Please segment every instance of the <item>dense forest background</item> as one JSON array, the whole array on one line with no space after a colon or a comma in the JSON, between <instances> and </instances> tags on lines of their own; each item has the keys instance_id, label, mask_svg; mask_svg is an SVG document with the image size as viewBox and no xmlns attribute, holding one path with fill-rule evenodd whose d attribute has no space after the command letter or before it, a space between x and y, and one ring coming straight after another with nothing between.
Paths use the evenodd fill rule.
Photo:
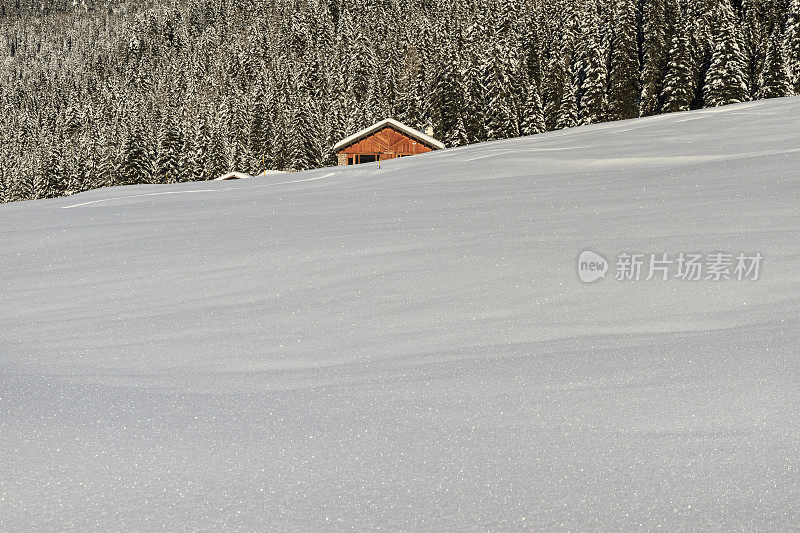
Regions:
<instances>
[{"instance_id":1,"label":"dense forest background","mask_svg":"<svg viewBox=\"0 0 800 533\"><path fill-rule=\"evenodd\" d=\"M265 169L301 170L336 163L331 148L338 139L390 115L420 129L432 124L436 137L450 146L531 134L573 126L800 93L800 0L169 0L165 1L113 0L42 1L0 0L0 201L52 197L115 184L154 183L210 179L232 169L256 174Z\"/></svg>"}]
</instances>

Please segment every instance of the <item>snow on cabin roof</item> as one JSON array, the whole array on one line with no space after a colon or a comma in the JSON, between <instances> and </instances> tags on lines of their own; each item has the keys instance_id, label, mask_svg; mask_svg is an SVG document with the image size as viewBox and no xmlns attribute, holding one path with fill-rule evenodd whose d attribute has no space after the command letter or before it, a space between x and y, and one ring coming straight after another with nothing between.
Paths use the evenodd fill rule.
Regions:
<instances>
[{"instance_id":1,"label":"snow on cabin roof","mask_svg":"<svg viewBox=\"0 0 800 533\"><path fill-rule=\"evenodd\" d=\"M214 179L214 181L226 180L243 179L248 179L253 176L239 172L229 172L219 177Z\"/></svg>"},{"instance_id":2,"label":"snow on cabin roof","mask_svg":"<svg viewBox=\"0 0 800 533\"><path fill-rule=\"evenodd\" d=\"M337 151L357 142L387 126L391 126L399 131L424 143L437 149L445 149L444 144L429 136L394 119L388 118L377 123L346 138L341 141L334 146L332 150Z\"/></svg>"}]
</instances>

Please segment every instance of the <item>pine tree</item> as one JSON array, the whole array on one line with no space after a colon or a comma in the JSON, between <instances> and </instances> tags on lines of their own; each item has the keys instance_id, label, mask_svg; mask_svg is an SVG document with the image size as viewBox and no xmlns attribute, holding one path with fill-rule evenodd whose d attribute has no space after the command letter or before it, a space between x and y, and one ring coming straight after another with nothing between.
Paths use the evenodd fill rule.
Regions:
<instances>
[{"instance_id":1,"label":"pine tree","mask_svg":"<svg viewBox=\"0 0 800 533\"><path fill-rule=\"evenodd\" d=\"M180 152L183 146L183 140L177 127L172 119L168 118L161 130L158 151L156 177L156 181L160 183L173 183L181 180L180 156Z\"/></svg>"},{"instance_id":2,"label":"pine tree","mask_svg":"<svg viewBox=\"0 0 800 533\"><path fill-rule=\"evenodd\" d=\"M721 0L721 4L717 7L715 17L718 29L714 39L714 48L710 65L706 78L704 89L704 99L707 106L712 107L742 102L746 99L747 89L744 73L745 66L735 29L735 16L732 8L728 0Z\"/></svg>"},{"instance_id":3,"label":"pine tree","mask_svg":"<svg viewBox=\"0 0 800 533\"><path fill-rule=\"evenodd\" d=\"M770 37L769 30L765 28L770 22L763 19L755 5L749 0L741 0L742 4L740 10L741 14L738 18L737 22L740 38L740 47L744 64L743 72L745 82L747 86L746 99L751 99L756 97L760 89L762 80L761 73L764 67L766 51L769 45Z\"/></svg>"},{"instance_id":4,"label":"pine tree","mask_svg":"<svg viewBox=\"0 0 800 533\"><path fill-rule=\"evenodd\" d=\"M0 203L12 202L11 180L3 168L0 168ZM5 161L9 161L8 160L4 158Z\"/></svg>"},{"instance_id":5,"label":"pine tree","mask_svg":"<svg viewBox=\"0 0 800 533\"><path fill-rule=\"evenodd\" d=\"M80 146L69 146L64 152L65 163L64 166L65 171L62 177L57 181L53 181L52 186L56 192L55 195L73 194L73 193L90 189L98 186L91 181L94 163L93 156L87 157L84 151L80 150Z\"/></svg>"},{"instance_id":6,"label":"pine tree","mask_svg":"<svg viewBox=\"0 0 800 533\"><path fill-rule=\"evenodd\" d=\"M46 155L39 161L42 161L41 165L37 165L36 174L37 174L36 185L36 198L48 198L62 195L67 188L68 172L69 172L63 151L63 139L57 138L49 145Z\"/></svg>"},{"instance_id":7,"label":"pine tree","mask_svg":"<svg viewBox=\"0 0 800 533\"><path fill-rule=\"evenodd\" d=\"M259 83L254 98L254 109L250 117L249 131L248 140L249 150L255 159L257 166L263 170L268 168L272 165L271 156L271 146L272 122L266 92Z\"/></svg>"},{"instance_id":8,"label":"pine tree","mask_svg":"<svg viewBox=\"0 0 800 533\"><path fill-rule=\"evenodd\" d=\"M101 187L99 175L99 164L101 155L100 142L100 138L101 134L97 124L91 117L86 117L87 125L86 131L77 147L76 153L80 163L82 163L82 170L79 184L80 190L86 190ZM73 194L77 189L75 184L68 182L62 184L64 188L62 194Z\"/></svg>"},{"instance_id":9,"label":"pine tree","mask_svg":"<svg viewBox=\"0 0 800 533\"><path fill-rule=\"evenodd\" d=\"M0 165L0 203L4 203L13 201L12 194L12 182L10 172L6 169L6 165L13 163L9 154L7 153L0 146L0 160L4 161L5 165ZM0 131L0 135L4 132Z\"/></svg>"},{"instance_id":10,"label":"pine tree","mask_svg":"<svg viewBox=\"0 0 800 533\"><path fill-rule=\"evenodd\" d=\"M526 19L523 24L525 35L523 39L524 52L523 59L527 79L542 80L542 36L540 32L545 26L544 22L539 19L539 10L529 10Z\"/></svg>"},{"instance_id":11,"label":"pine tree","mask_svg":"<svg viewBox=\"0 0 800 533\"><path fill-rule=\"evenodd\" d=\"M456 131L460 118L463 129L463 120L461 116L464 98L463 87L460 77L460 63L455 50L449 49L442 53L434 75L434 89L431 99L431 112L434 129L441 138L447 140L450 146L459 146L461 133Z\"/></svg>"},{"instance_id":12,"label":"pine tree","mask_svg":"<svg viewBox=\"0 0 800 533\"><path fill-rule=\"evenodd\" d=\"M292 170L305 170L318 167L320 163L321 150L318 141L315 136L315 130L313 122L314 113L311 109L311 101L305 100L298 108L294 116L292 123L292 131L289 140L290 143L289 148L289 168Z\"/></svg>"},{"instance_id":13,"label":"pine tree","mask_svg":"<svg viewBox=\"0 0 800 533\"><path fill-rule=\"evenodd\" d=\"M48 153L39 146L34 151L34 157L27 160L28 166L27 170L29 183L27 194L27 199L41 199L53 197L53 189L52 176L46 162L48 157Z\"/></svg>"},{"instance_id":14,"label":"pine tree","mask_svg":"<svg viewBox=\"0 0 800 533\"><path fill-rule=\"evenodd\" d=\"M523 118L521 132L522 135L532 135L545 132L546 128L543 109L538 87L535 80L532 78L527 91L527 96L523 108Z\"/></svg>"},{"instance_id":15,"label":"pine tree","mask_svg":"<svg viewBox=\"0 0 800 533\"><path fill-rule=\"evenodd\" d=\"M639 82L635 6L632 0L617 0L614 13L614 25L612 38L610 68L608 85L609 97L609 119L614 120L630 119L638 116L638 103L641 90Z\"/></svg>"},{"instance_id":16,"label":"pine tree","mask_svg":"<svg viewBox=\"0 0 800 533\"><path fill-rule=\"evenodd\" d=\"M567 77L565 60L562 54L553 52L547 61L547 66L541 89L543 107L545 119L546 130L550 131L555 129L564 91L567 87L566 78Z\"/></svg>"},{"instance_id":17,"label":"pine tree","mask_svg":"<svg viewBox=\"0 0 800 533\"><path fill-rule=\"evenodd\" d=\"M482 71L485 77L486 97L488 101L487 113L487 140L494 140L518 136L519 132L515 101L516 97L514 93L511 78L513 74L513 63L508 50L498 43L490 52L484 56L484 62L482 66Z\"/></svg>"},{"instance_id":18,"label":"pine tree","mask_svg":"<svg viewBox=\"0 0 800 533\"><path fill-rule=\"evenodd\" d=\"M425 90L423 66L416 47L410 46L406 53L404 65L401 77L401 95L398 115L401 121L413 127L419 128L424 125L426 112L423 97Z\"/></svg>"},{"instance_id":19,"label":"pine tree","mask_svg":"<svg viewBox=\"0 0 800 533\"><path fill-rule=\"evenodd\" d=\"M118 157L118 148L114 134L110 131L111 127L107 125L101 129L100 136L100 151L97 172L98 186L103 187L112 185L118 181L119 166Z\"/></svg>"},{"instance_id":20,"label":"pine tree","mask_svg":"<svg viewBox=\"0 0 800 533\"><path fill-rule=\"evenodd\" d=\"M555 129L562 129L576 126L578 123L578 113L575 94L576 92L573 83L572 69L568 67L565 73L564 85L556 119ZM571 64L568 61L567 65Z\"/></svg>"},{"instance_id":21,"label":"pine tree","mask_svg":"<svg viewBox=\"0 0 800 533\"><path fill-rule=\"evenodd\" d=\"M455 125L455 127L450 136L446 138L446 145L449 147L455 147L467 145L470 142L467 130L463 116L459 115Z\"/></svg>"},{"instance_id":22,"label":"pine tree","mask_svg":"<svg viewBox=\"0 0 800 533\"><path fill-rule=\"evenodd\" d=\"M760 74L760 87L757 97L763 99L782 97L789 95L791 91L788 78L783 59L780 35L779 36L777 25L770 38L762 70Z\"/></svg>"},{"instance_id":23,"label":"pine tree","mask_svg":"<svg viewBox=\"0 0 800 533\"><path fill-rule=\"evenodd\" d=\"M218 127L209 132L208 150L206 156L206 162L204 170L204 175L205 179L213 179L225 173L235 170L231 165L229 158L229 152L227 140L223 130Z\"/></svg>"},{"instance_id":24,"label":"pine tree","mask_svg":"<svg viewBox=\"0 0 800 533\"><path fill-rule=\"evenodd\" d=\"M662 112L668 112L684 111L689 109L694 96L692 89L692 79L691 58L689 54L688 30L685 19L681 16L676 23L677 28L672 40L669 52L669 62L666 73L662 93Z\"/></svg>"},{"instance_id":25,"label":"pine tree","mask_svg":"<svg viewBox=\"0 0 800 533\"><path fill-rule=\"evenodd\" d=\"M466 132L469 142L482 142L486 140L486 128L488 105L487 93L484 81L486 77L484 73L485 65L484 57L488 50L485 44L488 39L488 3L479 3L477 18L465 29L463 37L463 62L461 74L465 95L465 100L463 104L463 119Z\"/></svg>"},{"instance_id":26,"label":"pine tree","mask_svg":"<svg viewBox=\"0 0 800 533\"><path fill-rule=\"evenodd\" d=\"M387 54L387 59L385 67L382 71L389 115L394 117L397 112L401 96L401 85L400 81L403 61L403 48L402 41L395 30L391 30Z\"/></svg>"},{"instance_id":27,"label":"pine tree","mask_svg":"<svg viewBox=\"0 0 800 533\"><path fill-rule=\"evenodd\" d=\"M665 57L667 44L666 39L665 2L661 0L643 0L642 9L642 60L641 71L642 89L639 106L639 116L649 116L658 112L658 101L661 90L661 83L666 65Z\"/></svg>"},{"instance_id":28,"label":"pine tree","mask_svg":"<svg viewBox=\"0 0 800 533\"><path fill-rule=\"evenodd\" d=\"M581 124L590 124L602 122L606 119L607 112L606 87L607 77L606 64L600 40L600 23L595 11L594 6L590 6L589 12L585 15L581 50L579 57L579 64L576 69L581 80L579 90L579 116Z\"/></svg>"},{"instance_id":29,"label":"pine tree","mask_svg":"<svg viewBox=\"0 0 800 533\"><path fill-rule=\"evenodd\" d=\"M126 133L122 148L121 183L128 184L147 183L149 176L149 162L147 152L142 134L138 127L134 127Z\"/></svg>"},{"instance_id":30,"label":"pine tree","mask_svg":"<svg viewBox=\"0 0 800 533\"><path fill-rule=\"evenodd\" d=\"M800 95L800 0L791 0L789 6L784 39L784 48L786 67L790 78L789 81L794 94Z\"/></svg>"}]
</instances>

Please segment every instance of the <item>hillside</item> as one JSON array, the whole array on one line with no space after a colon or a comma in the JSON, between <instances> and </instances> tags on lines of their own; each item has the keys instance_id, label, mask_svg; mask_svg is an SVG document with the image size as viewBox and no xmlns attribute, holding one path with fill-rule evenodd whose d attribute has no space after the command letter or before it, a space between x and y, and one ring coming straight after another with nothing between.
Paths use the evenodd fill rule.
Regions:
<instances>
[{"instance_id":1,"label":"hillside","mask_svg":"<svg viewBox=\"0 0 800 533\"><path fill-rule=\"evenodd\" d=\"M391 116L421 131L433 126L436 138L451 147L535 134L570 127L800 94L800 0L250 0L0 0L0 203L65 196L104 186L204 181L234 170L256 175L266 169L295 171L320 168L337 162L332 147L346 136Z\"/></svg>"},{"instance_id":2,"label":"hillside","mask_svg":"<svg viewBox=\"0 0 800 533\"><path fill-rule=\"evenodd\" d=\"M0 530L243 529L579 529L788 529L800 522L800 254L800 98L788 98L611 123L453 149L371 166L332 168L237 181L111 187L63 198L0 205L0 295ZM622 253L762 253L764 260L758 281L615 280L613 258ZM582 250L596 251L612 262L607 278L588 285L579 281L575 262Z\"/></svg>"}]
</instances>

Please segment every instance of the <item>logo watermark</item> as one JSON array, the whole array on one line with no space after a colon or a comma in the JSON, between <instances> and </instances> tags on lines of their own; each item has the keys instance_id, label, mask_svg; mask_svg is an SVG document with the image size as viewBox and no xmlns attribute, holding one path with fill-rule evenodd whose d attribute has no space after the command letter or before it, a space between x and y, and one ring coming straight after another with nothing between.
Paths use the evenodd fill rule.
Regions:
<instances>
[{"instance_id":1,"label":"logo watermark","mask_svg":"<svg viewBox=\"0 0 800 533\"><path fill-rule=\"evenodd\" d=\"M578 270L579 278L585 283L592 283L605 277L609 269L609 265L605 258L599 254L591 251L583 251L580 255L578 261Z\"/></svg>"},{"instance_id":2,"label":"logo watermark","mask_svg":"<svg viewBox=\"0 0 800 533\"><path fill-rule=\"evenodd\" d=\"M759 252L738 252L734 253L716 252L706 254L681 252L677 253L638 253L622 252L615 257L613 279L619 281L662 280L698 281L702 280L718 282L731 280L738 281L757 281L760 276L764 256ZM580 280L585 283L592 283L606 277L611 265L601 254L587 250L579 255L577 266Z\"/></svg>"}]
</instances>

